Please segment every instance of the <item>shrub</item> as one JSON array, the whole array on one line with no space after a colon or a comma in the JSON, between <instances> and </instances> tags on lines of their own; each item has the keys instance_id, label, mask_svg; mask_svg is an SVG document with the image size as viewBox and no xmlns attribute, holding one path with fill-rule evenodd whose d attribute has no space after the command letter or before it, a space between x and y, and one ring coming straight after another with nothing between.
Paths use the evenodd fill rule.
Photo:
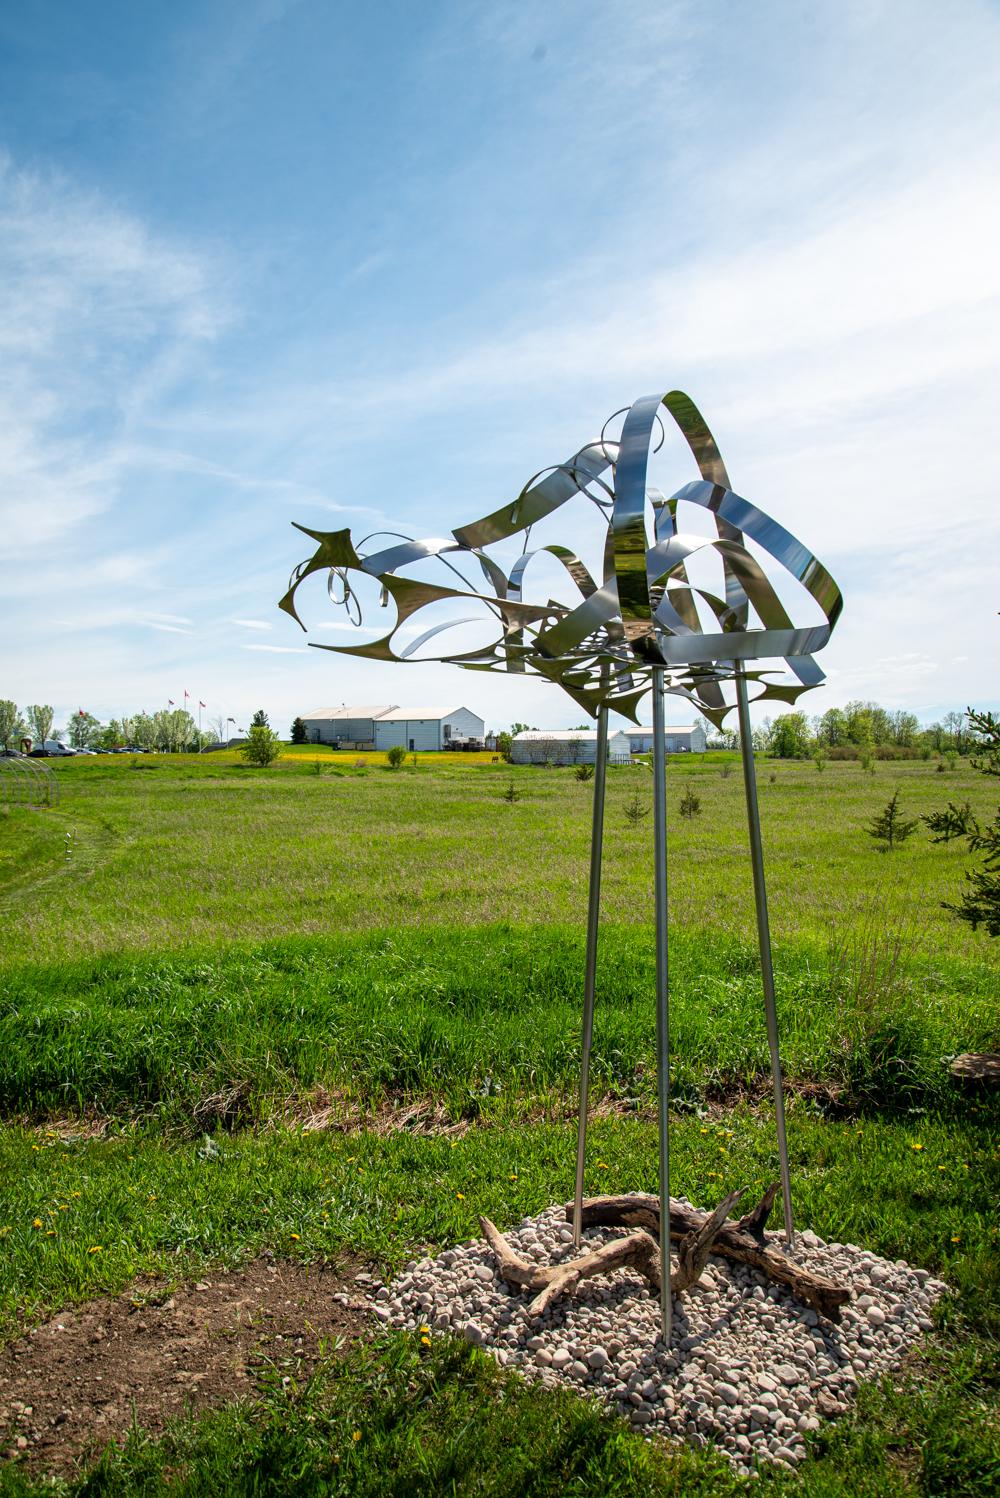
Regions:
<instances>
[{"instance_id":1,"label":"shrub","mask_svg":"<svg viewBox=\"0 0 1000 1498\"><path fill-rule=\"evenodd\" d=\"M512 804L521 798L521 793L512 779L501 793L502 799Z\"/></svg>"},{"instance_id":2,"label":"shrub","mask_svg":"<svg viewBox=\"0 0 1000 1498\"><path fill-rule=\"evenodd\" d=\"M576 766L574 772L576 780L582 782L587 782L594 776L594 766L591 764L583 763Z\"/></svg>"},{"instance_id":3,"label":"shrub","mask_svg":"<svg viewBox=\"0 0 1000 1498\"><path fill-rule=\"evenodd\" d=\"M291 727L291 744L296 745L305 744L307 741L307 730L304 720L300 717L296 717Z\"/></svg>"},{"instance_id":4,"label":"shrub","mask_svg":"<svg viewBox=\"0 0 1000 1498\"><path fill-rule=\"evenodd\" d=\"M269 727L258 725L251 727L247 741L240 748L241 756L249 763L264 767L271 765L279 757L281 746L280 741Z\"/></svg>"},{"instance_id":5,"label":"shrub","mask_svg":"<svg viewBox=\"0 0 1000 1498\"><path fill-rule=\"evenodd\" d=\"M812 756L818 772L824 772L827 761L827 755L823 749L817 749Z\"/></svg>"},{"instance_id":6,"label":"shrub","mask_svg":"<svg viewBox=\"0 0 1000 1498\"><path fill-rule=\"evenodd\" d=\"M393 745L388 749L386 757L389 767L394 770L400 769L405 760L407 751L403 745Z\"/></svg>"}]
</instances>

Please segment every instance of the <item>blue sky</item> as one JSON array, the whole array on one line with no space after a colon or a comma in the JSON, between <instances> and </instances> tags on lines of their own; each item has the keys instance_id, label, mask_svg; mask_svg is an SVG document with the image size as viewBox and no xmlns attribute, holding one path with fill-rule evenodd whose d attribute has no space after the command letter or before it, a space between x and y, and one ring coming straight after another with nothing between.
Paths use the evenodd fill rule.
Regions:
<instances>
[{"instance_id":1,"label":"blue sky","mask_svg":"<svg viewBox=\"0 0 1000 1498\"><path fill-rule=\"evenodd\" d=\"M811 712L863 695L931 717L956 706L997 704L1000 294L1000 9L967 1L832 5L388 3L366 8L307 0L143 6L113 0L0 8L0 695L108 716L191 695L241 722L260 704L282 729L296 712L339 701L468 704L498 727L516 717L549 727L579 722L579 710L555 688L426 664L390 667L316 652L275 605L303 548L290 523L437 534L498 506L538 469L575 451L614 409L651 390L687 388L715 429L736 488L801 536L842 583L846 613L822 661L830 682L803 700ZM317 639L338 640L316 594L307 613Z\"/></svg>"}]
</instances>

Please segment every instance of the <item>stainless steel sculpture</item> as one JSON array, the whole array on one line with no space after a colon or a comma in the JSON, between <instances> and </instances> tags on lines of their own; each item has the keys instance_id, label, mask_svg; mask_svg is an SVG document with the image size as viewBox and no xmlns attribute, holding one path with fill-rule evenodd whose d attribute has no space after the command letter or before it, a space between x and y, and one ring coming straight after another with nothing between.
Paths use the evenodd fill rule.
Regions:
<instances>
[{"instance_id":1,"label":"stainless steel sculpture","mask_svg":"<svg viewBox=\"0 0 1000 1498\"><path fill-rule=\"evenodd\" d=\"M380 661L407 661L441 632L491 616L496 637L478 648L432 657L470 670L538 675L558 684L598 722L588 913L574 1230L580 1236L594 1006L609 711L635 718L638 702L653 689L654 848L661 1225L662 1332L670 1341L669 1240L669 1033L665 692L684 697L718 727L735 705L739 723L787 1240L793 1242L790 1181L761 837L749 716L750 686L756 699L790 702L825 679L812 656L826 644L842 608L841 593L827 570L793 535L733 490L714 438L691 399L675 391L642 398L607 420L600 436L565 462L534 475L511 503L443 538L419 540L379 531L355 544L348 529L323 533L298 526L318 543L315 554L296 568L280 606L298 621L296 590L314 572L327 572L329 597L357 627L363 623L356 581L363 575L381 584L380 605L396 607L393 625L370 644L315 647ZM533 528L579 496L593 504L604 529L602 569L596 580L574 549L556 543L528 549ZM662 411L677 423L701 474L668 497L647 483L649 457L664 441ZM557 560L578 592L578 602L528 602L523 595L531 560L544 554ZM774 559L812 601L813 623L795 626L758 557L759 551ZM435 624L400 649L402 627L428 606L453 600L477 605L477 615ZM681 506L698 507L710 517L714 535L680 529ZM403 575L405 570L434 560L463 586ZM522 537L521 553L504 565L489 549ZM722 586L709 588L692 580L712 562ZM773 681L777 670L756 663L783 659L793 680ZM482 579L471 583L455 563L471 562ZM618 417L624 418L618 438L608 435Z\"/></svg>"}]
</instances>

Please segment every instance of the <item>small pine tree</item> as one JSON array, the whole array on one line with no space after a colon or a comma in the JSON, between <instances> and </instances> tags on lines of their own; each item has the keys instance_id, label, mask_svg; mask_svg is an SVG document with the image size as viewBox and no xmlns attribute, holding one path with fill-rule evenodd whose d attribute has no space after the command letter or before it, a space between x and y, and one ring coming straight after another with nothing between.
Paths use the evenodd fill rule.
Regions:
<instances>
[{"instance_id":1,"label":"small pine tree","mask_svg":"<svg viewBox=\"0 0 1000 1498\"><path fill-rule=\"evenodd\" d=\"M576 766L574 771L575 779L581 782L586 782L593 778L594 772L594 765L587 763L581 763Z\"/></svg>"},{"instance_id":2,"label":"small pine tree","mask_svg":"<svg viewBox=\"0 0 1000 1498\"><path fill-rule=\"evenodd\" d=\"M954 838L971 836L979 831L977 820L972 811L971 803L967 800L960 807L949 801L946 810L924 814L921 818L932 834L931 841L935 843L946 843Z\"/></svg>"},{"instance_id":3,"label":"small pine tree","mask_svg":"<svg viewBox=\"0 0 1000 1498\"><path fill-rule=\"evenodd\" d=\"M909 820L904 818L898 804L899 792L898 787L885 807L868 825L866 830L872 838L884 845L883 851L892 851L895 846L908 838L918 826L918 819Z\"/></svg>"},{"instance_id":4,"label":"small pine tree","mask_svg":"<svg viewBox=\"0 0 1000 1498\"><path fill-rule=\"evenodd\" d=\"M680 803L680 813L684 818L691 820L701 812L701 800L689 785Z\"/></svg>"},{"instance_id":5,"label":"small pine tree","mask_svg":"<svg viewBox=\"0 0 1000 1498\"><path fill-rule=\"evenodd\" d=\"M625 807L625 815L629 823L633 828L637 828L649 813L649 808L641 799L636 789L631 800Z\"/></svg>"},{"instance_id":6,"label":"small pine tree","mask_svg":"<svg viewBox=\"0 0 1000 1498\"><path fill-rule=\"evenodd\" d=\"M251 720L251 728L270 728L269 721L266 712L262 709L258 709L254 714Z\"/></svg>"},{"instance_id":7,"label":"small pine tree","mask_svg":"<svg viewBox=\"0 0 1000 1498\"><path fill-rule=\"evenodd\" d=\"M976 929L983 924L991 937L1000 937L1000 808L992 822L984 827L977 822L967 803L957 808L950 802L947 811L924 819L932 831L940 831L934 841L947 841L948 835L962 835L966 837L970 850L983 855L981 868L966 872L967 888L958 903L943 902L944 908ZM967 715L973 736L972 766L985 775L1000 776L1000 717L988 712L979 712L969 709ZM935 816L940 820L936 828L931 819ZM957 830L952 834L946 832L951 825Z\"/></svg>"},{"instance_id":8,"label":"small pine tree","mask_svg":"<svg viewBox=\"0 0 1000 1498\"><path fill-rule=\"evenodd\" d=\"M521 793L512 779L501 793L502 798L509 803L513 804L521 798Z\"/></svg>"},{"instance_id":9,"label":"small pine tree","mask_svg":"<svg viewBox=\"0 0 1000 1498\"><path fill-rule=\"evenodd\" d=\"M291 744L296 745L305 744L307 741L307 731L305 721L300 717L296 717L291 727Z\"/></svg>"}]
</instances>

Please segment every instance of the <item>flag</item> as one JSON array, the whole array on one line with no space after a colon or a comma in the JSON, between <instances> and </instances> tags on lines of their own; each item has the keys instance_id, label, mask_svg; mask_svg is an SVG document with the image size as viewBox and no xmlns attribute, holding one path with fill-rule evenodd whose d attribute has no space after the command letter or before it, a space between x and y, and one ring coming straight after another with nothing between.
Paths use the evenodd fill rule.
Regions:
<instances>
[{"instance_id":1,"label":"flag","mask_svg":"<svg viewBox=\"0 0 1000 1498\"><path fill-rule=\"evenodd\" d=\"M199 707L202 708L206 708L207 704L199 700Z\"/></svg>"},{"instance_id":2,"label":"flag","mask_svg":"<svg viewBox=\"0 0 1000 1498\"><path fill-rule=\"evenodd\" d=\"M168 705L172 706L175 705L173 699L168 699Z\"/></svg>"},{"instance_id":3,"label":"flag","mask_svg":"<svg viewBox=\"0 0 1000 1498\"><path fill-rule=\"evenodd\" d=\"M183 695L185 699L189 699L189 692L185 688Z\"/></svg>"}]
</instances>

